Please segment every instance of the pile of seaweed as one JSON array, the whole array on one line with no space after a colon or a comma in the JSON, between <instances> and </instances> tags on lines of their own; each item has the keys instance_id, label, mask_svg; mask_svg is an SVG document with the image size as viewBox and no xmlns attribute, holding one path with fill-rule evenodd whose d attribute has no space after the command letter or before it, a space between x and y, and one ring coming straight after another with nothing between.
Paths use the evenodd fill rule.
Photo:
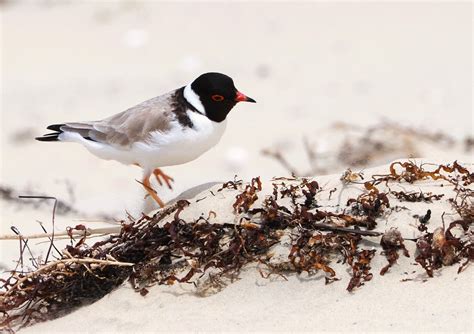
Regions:
<instances>
[{"instance_id":1,"label":"pile of seaweed","mask_svg":"<svg viewBox=\"0 0 474 334\"><path fill-rule=\"evenodd\" d=\"M340 178L343 184L360 183L365 191L357 197L348 199L343 213L322 209L315 196L323 190L317 181L307 178L273 178L271 194L259 199L263 184L257 176L247 184L235 179L223 184L218 191L234 190L238 192L232 207L238 222L219 221L213 211L190 221L183 220L183 211L196 204L182 200L150 216L144 215L137 221L122 222L121 232L89 245L86 234L78 240L73 237L86 228L80 225L70 229L71 244L61 251L54 246L54 238L50 238L52 251L57 259L40 261L31 258L34 270L25 270L27 239L20 239L20 257L17 267L8 278L1 280L0 297L1 327L12 331L22 327L61 316L82 305L96 301L127 280L140 295L147 295L151 286L158 284L190 283L200 286L201 290L218 291L236 278L245 266L254 263L264 278L274 275L284 276L294 273L324 273L326 285L338 279L333 264L340 263L348 268L351 276L346 286L347 291L354 291L372 279L371 261L377 254L370 242L377 238L383 250L381 254L387 258L387 265L378 273L383 276L397 261L400 253L410 256L404 242L416 242L415 261L421 265L429 276L444 266L459 263L459 273L474 257L474 191L468 187L474 182L474 173L457 163L436 166L430 170L413 162L393 162L386 174L373 175L371 180L363 180L362 174L348 171ZM450 183L456 195L448 200L460 217L448 225L429 231L427 224L431 217L430 210L418 219L419 238L405 240L395 227L381 233L375 230L378 220L397 208L391 205L391 198L408 202L431 202L439 200L444 195L418 192L391 191L389 186L395 183L414 183L423 180ZM380 190L381 183L387 187L387 191Z\"/></svg>"}]
</instances>

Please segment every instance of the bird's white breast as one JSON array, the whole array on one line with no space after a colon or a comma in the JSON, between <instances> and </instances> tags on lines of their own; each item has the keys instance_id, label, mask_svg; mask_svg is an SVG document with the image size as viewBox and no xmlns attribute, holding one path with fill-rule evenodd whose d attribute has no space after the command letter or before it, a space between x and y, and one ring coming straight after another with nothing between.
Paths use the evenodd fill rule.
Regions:
<instances>
[{"instance_id":1,"label":"bird's white breast","mask_svg":"<svg viewBox=\"0 0 474 334\"><path fill-rule=\"evenodd\" d=\"M205 116L196 112L190 111L186 111L193 124L192 128L188 127L184 127L176 120L172 122L172 127L169 132L164 133L156 131L150 134L150 139L145 143L136 143L132 145L130 153L134 155L139 161L137 161L143 168L148 169L186 163L195 159L214 146L218 143L224 132L226 125L226 120L220 123L214 122Z\"/></svg>"}]
</instances>

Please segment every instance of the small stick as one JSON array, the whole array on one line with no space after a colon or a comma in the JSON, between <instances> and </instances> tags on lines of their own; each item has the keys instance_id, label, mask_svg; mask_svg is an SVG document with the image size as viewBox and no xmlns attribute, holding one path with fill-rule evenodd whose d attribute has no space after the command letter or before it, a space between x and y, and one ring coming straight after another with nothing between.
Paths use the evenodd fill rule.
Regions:
<instances>
[{"instance_id":1,"label":"small stick","mask_svg":"<svg viewBox=\"0 0 474 334\"><path fill-rule=\"evenodd\" d=\"M39 267L35 259L30 247L29 248L28 242L29 240L22 237L19 238L20 242L20 261L22 269L23 267L23 257L25 249L27 249L30 254L32 262L35 267ZM10 229L18 236L21 236L21 234L17 227L13 226L12 225Z\"/></svg>"},{"instance_id":2,"label":"small stick","mask_svg":"<svg viewBox=\"0 0 474 334\"><path fill-rule=\"evenodd\" d=\"M73 231L69 233L65 232L54 233L54 236L68 236L71 234L74 236L88 236L98 234L102 234L106 235L108 234L119 233L121 229L121 226L115 226L113 227L101 228L91 229L89 228L84 231ZM53 233L44 233L42 234L36 234L24 236L22 235L0 235L0 240L9 240L30 239L51 238L53 235Z\"/></svg>"},{"instance_id":3,"label":"small stick","mask_svg":"<svg viewBox=\"0 0 474 334\"><path fill-rule=\"evenodd\" d=\"M373 231L359 230L351 228L335 227L330 225L324 224L316 224L318 223L312 225L317 229L339 232L351 233L356 234L367 236L380 236L384 233Z\"/></svg>"},{"instance_id":4,"label":"small stick","mask_svg":"<svg viewBox=\"0 0 474 334\"><path fill-rule=\"evenodd\" d=\"M52 213L52 231L50 240L50 244L45 258L45 263L48 262L49 256L54 245L55 217L56 210L58 201L56 197L46 196L30 196L20 195L19 198L22 199L37 199L54 200L53 208Z\"/></svg>"},{"instance_id":5,"label":"small stick","mask_svg":"<svg viewBox=\"0 0 474 334\"><path fill-rule=\"evenodd\" d=\"M48 233L46 229L43 225L42 222L37 220L37 221L40 225L43 231L43 232L47 234ZM53 247L60 256L61 256L61 252L58 249L54 244L55 243L53 243ZM49 242L53 242L53 240L52 236L47 238L51 241Z\"/></svg>"}]
</instances>

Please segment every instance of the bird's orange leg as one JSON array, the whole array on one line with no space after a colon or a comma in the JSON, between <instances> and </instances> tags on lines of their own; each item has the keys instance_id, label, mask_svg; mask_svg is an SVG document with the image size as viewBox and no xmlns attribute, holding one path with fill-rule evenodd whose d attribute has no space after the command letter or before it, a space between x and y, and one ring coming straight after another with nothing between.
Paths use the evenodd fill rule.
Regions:
<instances>
[{"instance_id":1,"label":"bird's orange leg","mask_svg":"<svg viewBox=\"0 0 474 334\"><path fill-rule=\"evenodd\" d=\"M163 185L161 178L162 178L170 190L171 188L172 190L171 182L174 182L174 179L163 172L161 169L158 168L153 171L153 173L157 180L160 185Z\"/></svg>"},{"instance_id":2,"label":"bird's orange leg","mask_svg":"<svg viewBox=\"0 0 474 334\"><path fill-rule=\"evenodd\" d=\"M164 208L165 206L165 205L161 199L158 196L156 192L151 186L149 178L150 178L150 175L147 176L143 178L142 184L151 197L152 197L161 208Z\"/></svg>"}]
</instances>

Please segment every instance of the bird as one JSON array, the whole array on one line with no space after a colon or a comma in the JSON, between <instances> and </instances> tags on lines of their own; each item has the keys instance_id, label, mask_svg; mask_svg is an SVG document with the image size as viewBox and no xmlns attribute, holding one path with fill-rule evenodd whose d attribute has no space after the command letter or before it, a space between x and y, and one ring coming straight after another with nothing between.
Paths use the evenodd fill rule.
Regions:
<instances>
[{"instance_id":1,"label":"bird","mask_svg":"<svg viewBox=\"0 0 474 334\"><path fill-rule=\"evenodd\" d=\"M237 90L231 77L217 72L209 72L201 75L187 85L150 99L119 113L98 121L70 122L48 125L47 129L53 131L34 139L44 142L74 142L83 145L89 152L102 159L114 160L126 165L135 165L143 168L142 186L162 209L166 205L151 186L150 178L153 174L161 187L164 182L171 190L174 179L163 172L160 168L187 163L197 158L217 144L225 131L228 113L240 102L248 102L255 103L256 101Z\"/></svg>"}]
</instances>

